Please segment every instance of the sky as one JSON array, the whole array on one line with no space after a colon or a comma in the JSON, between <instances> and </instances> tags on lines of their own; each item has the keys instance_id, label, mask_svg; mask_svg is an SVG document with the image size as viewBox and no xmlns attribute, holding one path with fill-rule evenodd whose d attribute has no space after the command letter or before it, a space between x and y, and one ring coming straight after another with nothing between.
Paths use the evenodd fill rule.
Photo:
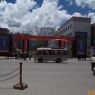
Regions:
<instances>
[{"instance_id":1,"label":"sky","mask_svg":"<svg viewBox=\"0 0 95 95\"><path fill-rule=\"evenodd\" d=\"M87 17L91 18L91 23L95 23L95 0L1 0L0 5L0 27L4 28L8 28L10 31L15 32L27 32L33 34L37 34L33 31L31 31L37 27L51 27L57 29L63 24L64 24L65 21L69 19L73 16L77 16L78 17L82 16L83 17Z\"/></svg>"}]
</instances>

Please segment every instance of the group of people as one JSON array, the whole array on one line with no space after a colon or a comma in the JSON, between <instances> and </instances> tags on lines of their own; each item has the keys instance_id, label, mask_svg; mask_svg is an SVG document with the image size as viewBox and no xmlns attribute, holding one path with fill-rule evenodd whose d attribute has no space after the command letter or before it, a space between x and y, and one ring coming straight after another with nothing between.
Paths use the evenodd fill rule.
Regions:
<instances>
[{"instance_id":1,"label":"group of people","mask_svg":"<svg viewBox=\"0 0 95 95\"><path fill-rule=\"evenodd\" d=\"M15 59L22 59L26 60L26 58L29 58L30 61L33 55L29 53L25 53L19 54L21 53L16 53L15 55Z\"/></svg>"},{"instance_id":2,"label":"group of people","mask_svg":"<svg viewBox=\"0 0 95 95\"><path fill-rule=\"evenodd\" d=\"M86 60L86 55L78 55L77 58L78 56L78 61L85 60Z\"/></svg>"}]
</instances>

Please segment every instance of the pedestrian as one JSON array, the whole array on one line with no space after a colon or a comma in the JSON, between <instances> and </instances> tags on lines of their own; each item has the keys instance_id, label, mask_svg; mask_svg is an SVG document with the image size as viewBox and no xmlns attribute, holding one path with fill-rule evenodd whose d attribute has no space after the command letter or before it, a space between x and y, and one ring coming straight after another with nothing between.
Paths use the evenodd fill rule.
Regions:
<instances>
[{"instance_id":1,"label":"pedestrian","mask_svg":"<svg viewBox=\"0 0 95 95\"><path fill-rule=\"evenodd\" d=\"M82 60L81 59L81 56L80 55L76 56L78 57L78 61Z\"/></svg>"},{"instance_id":2,"label":"pedestrian","mask_svg":"<svg viewBox=\"0 0 95 95\"><path fill-rule=\"evenodd\" d=\"M82 55L82 60L86 60L86 55Z\"/></svg>"}]
</instances>

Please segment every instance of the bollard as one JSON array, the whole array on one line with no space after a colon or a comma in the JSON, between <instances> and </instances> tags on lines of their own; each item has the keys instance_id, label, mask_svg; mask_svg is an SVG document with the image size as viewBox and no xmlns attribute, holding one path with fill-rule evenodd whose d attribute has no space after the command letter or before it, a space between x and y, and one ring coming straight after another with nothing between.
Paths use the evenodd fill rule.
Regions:
<instances>
[{"instance_id":1,"label":"bollard","mask_svg":"<svg viewBox=\"0 0 95 95\"><path fill-rule=\"evenodd\" d=\"M29 87L28 86L28 85L22 82L22 63L20 63L20 78L18 79L20 79L19 83L13 86L14 89L23 90Z\"/></svg>"}]
</instances>

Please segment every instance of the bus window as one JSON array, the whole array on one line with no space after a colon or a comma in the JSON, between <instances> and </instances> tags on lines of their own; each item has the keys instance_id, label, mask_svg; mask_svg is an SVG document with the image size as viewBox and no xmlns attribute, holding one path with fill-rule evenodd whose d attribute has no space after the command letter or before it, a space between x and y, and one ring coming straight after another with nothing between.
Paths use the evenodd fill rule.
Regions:
<instances>
[{"instance_id":1,"label":"bus window","mask_svg":"<svg viewBox=\"0 0 95 95\"><path fill-rule=\"evenodd\" d=\"M50 55L55 55L55 51L51 50L49 52Z\"/></svg>"},{"instance_id":2,"label":"bus window","mask_svg":"<svg viewBox=\"0 0 95 95\"><path fill-rule=\"evenodd\" d=\"M58 51L58 55L61 55L62 52L60 51Z\"/></svg>"},{"instance_id":3,"label":"bus window","mask_svg":"<svg viewBox=\"0 0 95 95\"><path fill-rule=\"evenodd\" d=\"M37 51L36 54L37 55L42 55L42 52L41 51Z\"/></svg>"},{"instance_id":4,"label":"bus window","mask_svg":"<svg viewBox=\"0 0 95 95\"><path fill-rule=\"evenodd\" d=\"M67 51L62 51L62 55L67 55Z\"/></svg>"},{"instance_id":5,"label":"bus window","mask_svg":"<svg viewBox=\"0 0 95 95\"><path fill-rule=\"evenodd\" d=\"M55 55L58 55L58 51L55 50Z\"/></svg>"},{"instance_id":6,"label":"bus window","mask_svg":"<svg viewBox=\"0 0 95 95\"><path fill-rule=\"evenodd\" d=\"M48 51L43 50L43 55L48 55Z\"/></svg>"}]
</instances>

